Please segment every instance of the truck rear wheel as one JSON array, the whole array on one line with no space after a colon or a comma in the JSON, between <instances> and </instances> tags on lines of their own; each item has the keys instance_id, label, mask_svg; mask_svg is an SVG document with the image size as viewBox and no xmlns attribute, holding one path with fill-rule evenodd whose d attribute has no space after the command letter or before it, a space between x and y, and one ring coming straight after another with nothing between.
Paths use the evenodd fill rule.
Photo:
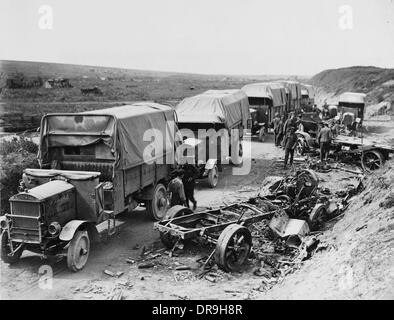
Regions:
<instances>
[{"instance_id":1,"label":"truck rear wheel","mask_svg":"<svg viewBox=\"0 0 394 320\"><path fill-rule=\"evenodd\" d=\"M213 165L215 166L213 168L209 170L208 175L208 181L209 185L211 188L215 188L218 182L219 177L219 173L217 165Z\"/></svg>"},{"instance_id":2,"label":"truck rear wheel","mask_svg":"<svg viewBox=\"0 0 394 320\"><path fill-rule=\"evenodd\" d=\"M180 205L176 205L176 206L171 207L168 211L165 218L169 220L186 215L192 214L193 212L192 210L186 207ZM168 249L172 249L179 239L178 237L174 236L169 232L160 232L160 238L162 242Z\"/></svg>"},{"instance_id":3,"label":"truck rear wheel","mask_svg":"<svg viewBox=\"0 0 394 320\"><path fill-rule=\"evenodd\" d=\"M8 235L8 231L4 230L1 235L1 260L8 264L13 264L17 262L20 258L24 249L24 248L23 244L12 256L9 255L11 251L10 243ZM12 244L14 249L18 247L21 244L14 242Z\"/></svg>"},{"instance_id":4,"label":"truck rear wheel","mask_svg":"<svg viewBox=\"0 0 394 320\"><path fill-rule=\"evenodd\" d=\"M67 266L71 271L76 272L82 270L86 264L88 259L90 248L90 241L89 236L87 231L76 231L69 245L67 253Z\"/></svg>"},{"instance_id":5,"label":"truck rear wheel","mask_svg":"<svg viewBox=\"0 0 394 320\"><path fill-rule=\"evenodd\" d=\"M147 210L149 214L154 220L159 221L163 220L167 212L168 203L166 187L163 184L159 183L155 186L153 193L152 200L147 201Z\"/></svg>"},{"instance_id":6,"label":"truck rear wheel","mask_svg":"<svg viewBox=\"0 0 394 320\"><path fill-rule=\"evenodd\" d=\"M369 150L371 151L366 151L363 155L361 161L363 169L367 171L371 171L376 170L382 167L384 163L384 158L381 152L377 150Z\"/></svg>"}]
</instances>

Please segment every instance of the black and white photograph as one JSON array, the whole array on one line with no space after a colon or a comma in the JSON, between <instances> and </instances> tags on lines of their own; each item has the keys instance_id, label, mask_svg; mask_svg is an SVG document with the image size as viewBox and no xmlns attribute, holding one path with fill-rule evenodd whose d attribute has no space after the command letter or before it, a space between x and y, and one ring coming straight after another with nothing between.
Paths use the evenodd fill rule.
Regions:
<instances>
[{"instance_id":1,"label":"black and white photograph","mask_svg":"<svg viewBox=\"0 0 394 320\"><path fill-rule=\"evenodd\" d=\"M144 300L146 315L197 319L215 315L230 318L250 314L245 303L267 300L394 300L394 0L79 0L0 0L0 229L0 300L122 300L127 301Z\"/></svg>"}]
</instances>

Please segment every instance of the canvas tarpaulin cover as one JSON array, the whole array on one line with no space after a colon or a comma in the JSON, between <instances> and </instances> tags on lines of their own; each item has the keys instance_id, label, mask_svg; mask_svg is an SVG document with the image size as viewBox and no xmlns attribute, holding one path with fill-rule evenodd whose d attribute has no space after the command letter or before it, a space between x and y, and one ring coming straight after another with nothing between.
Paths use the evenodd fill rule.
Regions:
<instances>
[{"instance_id":1,"label":"canvas tarpaulin cover","mask_svg":"<svg viewBox=\"0 0 394 320\"><path fill-rule=\"evenodd\" d=\"M283 85L283 86L289 90L291 97L292 100L296 100L301 98L301 85L299 82L295 81L279 81L277 82Z\"/></svg>"},{"instance_id":2,"label":"canvas tarpaulin cover","mask_svg":"<svg viewBox=\"0 0 394 320\"><path fill-rule=\"evenodd\" d=\"M346 93L342 93L339 97L339 103L347 103L360 104L364 104L365 102L365 100L366 94L362 93L348 92L344 92Z\"/></svg>"},{"instance_id":3,"label":"canvas tarpaulin cover","mask_svg":"<svg viewBox=\"0 0 394 320\"><path fill-rule=\"evenodd\" d=\"M52 147L75 146L86 146L103 141L116 155L115 168L124 169L139 165L146 161L144 157L144 150L149 147L153 150L150 161L162 158L165 154L174 152L176 128L175 113L171 107L149 102L142 102L129 105L80 113L60 114L50 114L45 116L43 120L39 157L44 164L48 159L48 148ZM161 133L163 140L158 139L157 131Z\"/></svg>"},{"instance_id":4,"label":"canvas tarpaulin cover","mask_svg":"<svg viewBox=\"0 0 394 320\"><path fill-rule=\"evenodd\" d=\"M285 89L283 85L278 83L263 82L265 83L254 83L246 85L241 89L244 91L248 97L263 98L267 98L272 100L272 107L282 106L286 105L286 93Z\"/></svg>"},{"instance_id":5,"label":"canvas tarpaulin cover","mask_svg":"<svg viewBox=\"0 0 394 320\"><path fill-rule=\"evenodd\" d=\"M313 98L315 97L315 91L313 86L311 85L306 84L302 84L301 87L302 91L304 92L305 89L306 93L307 94L302 93L302 95L308 95L308 97L312 99Z\"/></svg>"},{"instance_id":6,"label":"canvas tarpaulin cover","mask_svg":"<svg viewBox=\"0 0 394 320\"><path fill-rule=\"evenodd\" d=\"M187 98L181 101L176 108L179 123L224 123L227 128L232 128L241 122L246 129L247 125L247 121L251 118L248 99L244 92L236 89L234 90L209 90L199 95Z\"/></svg>"}]
</instances>

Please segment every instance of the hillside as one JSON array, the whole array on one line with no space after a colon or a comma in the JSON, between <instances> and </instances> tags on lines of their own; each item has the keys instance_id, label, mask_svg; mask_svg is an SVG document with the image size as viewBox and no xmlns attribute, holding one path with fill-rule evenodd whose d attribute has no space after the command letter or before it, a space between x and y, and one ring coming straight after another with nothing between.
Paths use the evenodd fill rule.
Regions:
<instances>
[{"instance_id":1,"label":"hillside","mask_svg":"<svg viewBox=\"0 0 394 320\"><path fill-rule=\"evenodd\" d=\"M318 94L320 97L320 103L326 98L335 97L342 93L347 91L362 92L367 94L367 105L375 104L384 101L389 101L394 100L394 69L386 69L369 66L356 66L352 67L326 70L317 74L310 79L310 83L317 87L318 87Z\"/></svg>"}]
</instances>

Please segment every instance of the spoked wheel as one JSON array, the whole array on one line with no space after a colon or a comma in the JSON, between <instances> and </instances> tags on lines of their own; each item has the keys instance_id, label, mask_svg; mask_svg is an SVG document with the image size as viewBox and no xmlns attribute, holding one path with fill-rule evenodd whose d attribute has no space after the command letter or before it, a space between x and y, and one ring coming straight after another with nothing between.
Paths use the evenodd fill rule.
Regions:
<instances>
[{"instance_id":1,"label":"spoked wheel","mask_svg":"<svg viewBox=\"0 0 394 320\"><path fill-rule=\"evenodd\" d=\"M300 195L300 199L310 196L313 191L318 186L319 180L319 179L315 172L311 170L303 170L298 174L297 179L297 194L302 188L302 191Z\"/></svg>"},{"instance_id":2,"label":"spoked wheel","mask_svg":"<svg viewBox=\"0 0 394 320\"><path fill-rule=\"evenodd\" d=\"M172 219L186 215L192 214L193 212L192 210L186 207L184 207L180 205L177 205L172 207L168 210L166 215L166 219ZM176 243L179 239L178 237L174 236L169 232L160 232L160 238L162 242L168 249L172 249Z\"/></svg>"},{"instance_id":3,"label":"spoked wheel","mask_svg":"<svg viewBox=\"0 0 394 320\"><path fill-rule=\"evenodd\" d=\"M250 231L247 228L237 224L233 224L226 227L220 235L216 245L215 256L215 260L219 267L226 271L235 271L239 270L242 265L248 257L252 246L252 239Z\"/></svg>"},{"instance_id":4,"label":"spoked wheel","mask_svg":"<svg viewBox=\"0 0 394 320\"><path fill-rule=\"evenodd\" d=\"M219 177L219 173L217 165L213 165L215 166L213 168L209 170L208 175L208 181L209 185L211 188L215 188L218 182Z\"/></svg>"},{"instance_id":5,"label":"spoked wheel","mask_svg":"<svg viewBox=\"0 0 394 320\"><path fill-rule=\"evenodd\" d=\"M382 153L376 150L372 150L365 152L362 158L362 165L363 169L367 171L371 171L376 170L382 167L384 163L384 158L382 154Z\"/></svg>"},{"instance_id":6,"label":"spoked wheel","mask_svg":"<svg viewBox=\"0 0 394 320\"><path fill-rule=\"evenodd\" d=\"M320 229L325 221L326 221L327 213L326 207L322 204L317 204L313 209L309 216L309 226L311 231L316 231Z\"/></svg>"},{"instance_id":7,"label":"spoked wheel","mask_svg":"<svg viewBox=\"0 0 394 320\"><path fill-rule=\"evenodd\" d=\"M10 255L11 251L10 240L9 242L8 232L4 229L1 235L1 260L8 264L13 264L17 262L20 258L24 249L24 245L16 242L12 242L12 246L14 250L17 248L19 249L12 255Z\"/></svg>"},{"instance_id":8,"label":"spoked wheel","mask_svg":"<svg viewBox=\"0 0 394 320\"><path fill-rule=\"evenodd\" d=\"M167 211L168 203L167 192L166 188L163 184L159 183L155 186L153 193L152 200L147 201L147 210L149 214L153 219L157 221L161 221L165 216Z\"/></svg>"},{"instance_id":9,"label":"spoked wheel","mask_svg":"<svg viewBox=\"0 0 394 320\"><path fill-rule=\"evenodd\" d=\"M70 270L76 272L82 270L86 264L88 259L90 248L90 240L87 231L77 231L71 241L68 248L67 255L67 265Z\"/></svg>"},{"instance_id":10,"label":"spoked wheel","mask_svg":"<svg viewBox=\"0 0 394 320\"><path fill-rule=\"evenodd\" d=\"M297 156L302 156L305 152L306 148L306 144L304 139L302 138L298 138L297 141L295 148L295 152Z\"/></svg>"}]
</instances>

